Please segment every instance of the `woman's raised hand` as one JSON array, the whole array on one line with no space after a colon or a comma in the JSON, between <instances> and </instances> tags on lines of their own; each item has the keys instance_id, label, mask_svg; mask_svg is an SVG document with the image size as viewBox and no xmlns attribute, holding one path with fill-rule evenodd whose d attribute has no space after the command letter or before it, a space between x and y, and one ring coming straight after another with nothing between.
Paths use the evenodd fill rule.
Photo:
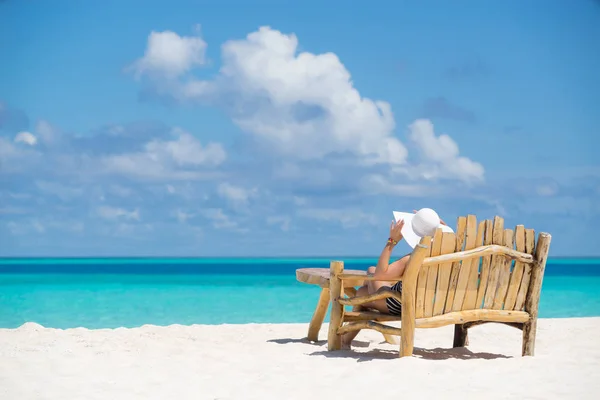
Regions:
<instances>
[{"instance_id":1,"label":"woman's raised hand","mask_svg":"<svg viewBox=\"0 0 600 400\"><path fill-rule=\"evenodd\" d=\"M390 228L390 231L389 238L395 246L400 240L401 241L403 237L401 231L404 225L404 220L397 221L399 222L392 221Z\"/></svg>"}]
</instances>

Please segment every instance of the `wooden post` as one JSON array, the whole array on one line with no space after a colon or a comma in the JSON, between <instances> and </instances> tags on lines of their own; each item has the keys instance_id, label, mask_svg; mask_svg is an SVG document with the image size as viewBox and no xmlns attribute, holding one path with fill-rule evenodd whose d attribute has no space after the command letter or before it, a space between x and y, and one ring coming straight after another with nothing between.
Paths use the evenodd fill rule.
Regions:
<instances>
[{"instance_id":1,"label":"wooden post","mask_svg":"<svg viewBox=\"0 0 600 400\"><path fill-rule=\"evenodd\" d=\"M468 345L468 331L467 327L463 324L457 324L453 327L455 327L454 332L454 337L453 346L454 348L461 347Z\"/></svg>"},{"instance_id":2,"label":"wooden post","mask_svg":"<svg viewBox=\"0 0 600 400\"><path fill-rule=\"evenodd\" d=\"M344 266L343 261L332 261L330 264L330 282L329 286L331 307L330 320L328 332L328 351L339 350L341 349L341 337L338 333L338 330L341 326L343 322L344 306L339 303L339 298L343 296L343 286L342 281L338 276L343 272Z\"/></svg>"},{"instance_id":3,"label":"wooden post","mask_svg":"<svg viewBox=\"0 0 600 400\"><path fill-rule=\"evenodd\" d=\"M529 286L525 302L525 310L530 316L530 320L523 325L523 335L522 356L532 356L534 355L537 326L539 303L543 278L551 240L551 235L544 233L539 233L535 251L536 264L533 264Z\"/></svg>"},{"instance_id":4,"label":"wooden post","mask_svg":"<svg viewBox=\"0 0 600 400\"><path fill-rule=\"evenodd\" d=\"M308 336L307 335L308 340L314 342L318 341L318 335L326 314L327 310L330 300L330 292L329 288L322 288L317 305L309 325Z\"/></svg>"},{"instance_id":5,"label":"wooden post","mask_svg":"<svg viewBox=\"0 0 600 400\"><path fill-rule=\"evenodd\" d=\"M430 252L431 240L431 236L426 236L421 239L420 243L416 246L411 255L403 276L402 293L401 337L399 353L400 357L408 356L412 356L414 345L414 337L416 313L416 292L417 280L422 263L425 258Z\"/></svg>"}]
</instances>

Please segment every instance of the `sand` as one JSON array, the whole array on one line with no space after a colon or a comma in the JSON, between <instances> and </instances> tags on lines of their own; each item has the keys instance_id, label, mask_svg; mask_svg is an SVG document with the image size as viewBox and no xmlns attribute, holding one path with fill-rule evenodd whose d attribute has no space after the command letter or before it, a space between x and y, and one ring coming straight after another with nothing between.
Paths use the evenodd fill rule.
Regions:
<instances>
[{"instance_id":1,"label":"sand","mask_svg":"<svg viewBox=\"0 0 600 400\"><path fill-rule=\"evenodd\" d=\"M16 329L0 329L0 400L50 399L302 399L411 399L434 394L437 398L550 399L600 399L600 318L540 319L535 357L520 357L521 332L505 325L489 324L473 328L470 333L470 346L462 349L451 349L453 326L416 331L416 355L411 358L397 358L397 346L384 343L380 334L373 331L361 331L352 351L327 352L325 340L312 344L304 340L307 324L275 324L170 326L89 330L82 328L62 330L46 328L29 322ZM326 339L326 323L321 330L321 338Z\"/></svg>"}]
</instances>

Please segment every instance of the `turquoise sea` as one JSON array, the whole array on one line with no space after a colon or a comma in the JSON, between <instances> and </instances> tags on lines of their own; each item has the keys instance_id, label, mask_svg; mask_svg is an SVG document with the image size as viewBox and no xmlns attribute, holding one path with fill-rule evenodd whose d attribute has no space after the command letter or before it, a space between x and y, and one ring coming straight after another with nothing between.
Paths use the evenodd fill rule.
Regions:
<instances>
[{"instance_id":1,"label":"turquoise sea","mask_svg":"<svg viewBox=\"0 0 600 400\"><path fill-rule=\"evenodd\" d=\"M300 268L329 266L329 258L262 259L134 258L5 259L0 259L0 328L15 328L26 322L35 322L47 327L60 328L82 327L96 328L134 327L146 324L162 325L177 324L302 323L310 321L320 288L295 281L295 269ZM540 311L540 317L575 317L600 316L600 259L549 259L543 284ZM344 261L347 269L364 269L376 263L376 259L360 258L347 259L336 257Z\"/></svg>"}]
</instances>

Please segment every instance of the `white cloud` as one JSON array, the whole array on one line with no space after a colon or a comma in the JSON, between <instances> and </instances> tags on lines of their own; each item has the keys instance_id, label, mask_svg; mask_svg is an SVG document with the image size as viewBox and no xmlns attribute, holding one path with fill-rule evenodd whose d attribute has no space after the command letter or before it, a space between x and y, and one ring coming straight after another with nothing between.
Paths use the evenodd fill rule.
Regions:
<instances>
[{"instance_id":1,"label":"white cloud","mask_svg":"<svg viewBox=\"0 0 600 400\"><path fill-rule=\"evenodd\" d=\"M160 32L152 31L148 38L145 54L132 65L137 77L146 74L162 76L169 78L175 78L189 71L193 67L205 64L205 54L207 46L206 42L200 37L182 37L171 31L166 31Z\"/></svg>"},{"instance_id":2,"label":"white cloud","mask_svg":"<svg viewBox=\"0 0 600 400\"><path fill-rule=\"evenodd\" d=\"M106 171L141 177L154 178L195 179L205 176L201 171L197 171L196 167L214 167L223 163L226 158L226 153L220 143L209 143L203 146L200 141L190 134L180 129L173 129L174 140L153 140L145 144L141 152L112 155L106 157L101 161Z\"/></svg>"},{"instance_id":3,"label":"white cloud","mask_svg":"<svg viewBox=\"0 0 600 400\"><path fill-rule=\"evenodd\" d=\"M234 221L219 208L210 208L202 211L202 213L207 219L211 220L214 228L219 229L224 229L236 231L241 232L245 232L248 230L239 227L236 221Z\"/></svg>"},{"instance_id":4,"label":"white cloud","mask_svg":"<svg viewBox=\"0 0 600 400\"><path fill-rule=\"evenodd\" d=\"M132 211L128 211L122 208L113 207L109 206L102 206L97 208L98 215L105 219L114 220L121 219L130 220L134 220L139 221L140 219L139 211L140 210L136 209Z\"/></svg>"},{"instance_id":5,"label":"white cloud","mask_svg":"<svg viewBox=\"0 0 600 400\"><path fill-rule=\"evenodd\" d=\"M17 143L23 143L31 146L35 146L37 144L37 140L36 136L31 133L26 131L22 131L17 134L13 140Z\"/></svg>"},{"instance_id":6,"label":"white cloud","mask_svg":"<svg viewBox=\"0 0 600 400\"><path fill-rule=\"evenodd\" d=\"M181 223L186 223L190 218L194 217L194 214L190 213L187 213L179 209L175 211L175 218Z\"/></svg>"},{"instance_id":7,"label":"white cloud","mask_svg":"<svg viewBox=\"0 0 600 400\"><path fill-rule=\"evenodd\" d=\"M293 34L286 34L268 27L262 27L242 39L226 41L221 47L222 63L218 76L211 80L199 80L190 74L194 63L187 63L185 68L177 69L178 80L171 79L167 70L155 70L156 74L150 76L159 92L167 93L180 101L210 103L224 107L237 125L263 145L267 145L270 152L284 160L273 173L274 177L289 180L306 180L310 171L301 167L302 161L323 160L326 165L309 179L324 186L339 180L339 171L328 167L334 165L322 157L333 155L340 156L355 167L368 167L374 164L387 164L391 173L386 177L373 175L357 179L365 189L400 195L408 193L417 196L422 187L402 184L398 179L403 174L407 181L415 180L458 179L467 182L481 182L484 177L483 165L460 155L458 145L446 134L436 136L430 120L417 120L411 124L409 137L420 151L422 160L415 165L407 165L408 150L394 134L395 126L394 116L388 103L363 97L354 86L350 73L334 53L315 54L299 50L298 38ZM198 56L204 57L204 47L197 50ZM174 34L179 41L195 37L180 37Z\"/></svg>"},{"instance_id":8,"label":"white cloud","mask_svg":"<svg viewBox=\"0 0 600 400\"><path fill-rule=\"evenodd\" d=\"M257 192L257 188L247 189L242 187L236 186L226 182L218 184L217 190L218 194L229 201L233 204L242 205L246 204L250 198L256 196Z\"/></svg>"},{"instance_id":9,"label":"white cloud","mask_svg":"<svg viewBox=\"0 0 600 400\"><path fill-rule=\"evenodd\" d=\"M220 143L208 143L204 148L197 139L189 133L176 129L174 131L177 137L174 141L163 141L155 140L148 143L145 147L148 154L153 158L170 158L177 164L181 166L188 165L206 165L215 166L221 164L226 158L226 153Z\"/></svg>"},{"instance_id":10,"label":"white cloud","mask_svg":"<svg viewBox=\"0 0 600 400\"><path fill-rule=\"evenodd\" d=\"M443 134L436 136L433 125L430 120L420 119L409 125L409 137L416 144L424 159L424 163L418 169L421 176L426 179L432 179L440 177L447 178L457 178L466 181L482 181L484 178L484 169L482 165L467 158L459 155L459 148L455 141L447 135Z\"/></svg>"},{"instance_id":11,"label":"white cloud","mask_svg":"<svg viewBox=\"0 0 600 400\"><path fill-rule=\"evenodd\" d=\"M0 173L12 173L21 171L30 167L40 160L41 153L29 146L18 146L13 144L9 139L0 136Z\"/></svg>"},{"instance_id":12,"label":"white cloud","mask_svg":"<svg viewBox=\"0 0 600 400\"><path fill-rule=\"evenodd\" d=\"M303 159L315 159L331 153L348 153L356 155L365 163L379 162L403 165L407 156L406 147L392 135L395 125L390 105L382 101L375 101L361 96L352 83L350 73L334 53L316 54L298 51L298 41L295 35L287 35L267 27L261 27L258 31L250 33L245 39L228 41L222 47L222 66L219 76L213 81L201 81L190 79L180 86L173 86L170 92L181 100L200 100L211 99L217 101L227 98L235 122L245 131L270 144L281 153L291 157ZM158 81L169 76L155 77ZM173 56L176 64L179 56ZM179 67L178 72L185 70Z\"/></svg>"}]
</instances>

